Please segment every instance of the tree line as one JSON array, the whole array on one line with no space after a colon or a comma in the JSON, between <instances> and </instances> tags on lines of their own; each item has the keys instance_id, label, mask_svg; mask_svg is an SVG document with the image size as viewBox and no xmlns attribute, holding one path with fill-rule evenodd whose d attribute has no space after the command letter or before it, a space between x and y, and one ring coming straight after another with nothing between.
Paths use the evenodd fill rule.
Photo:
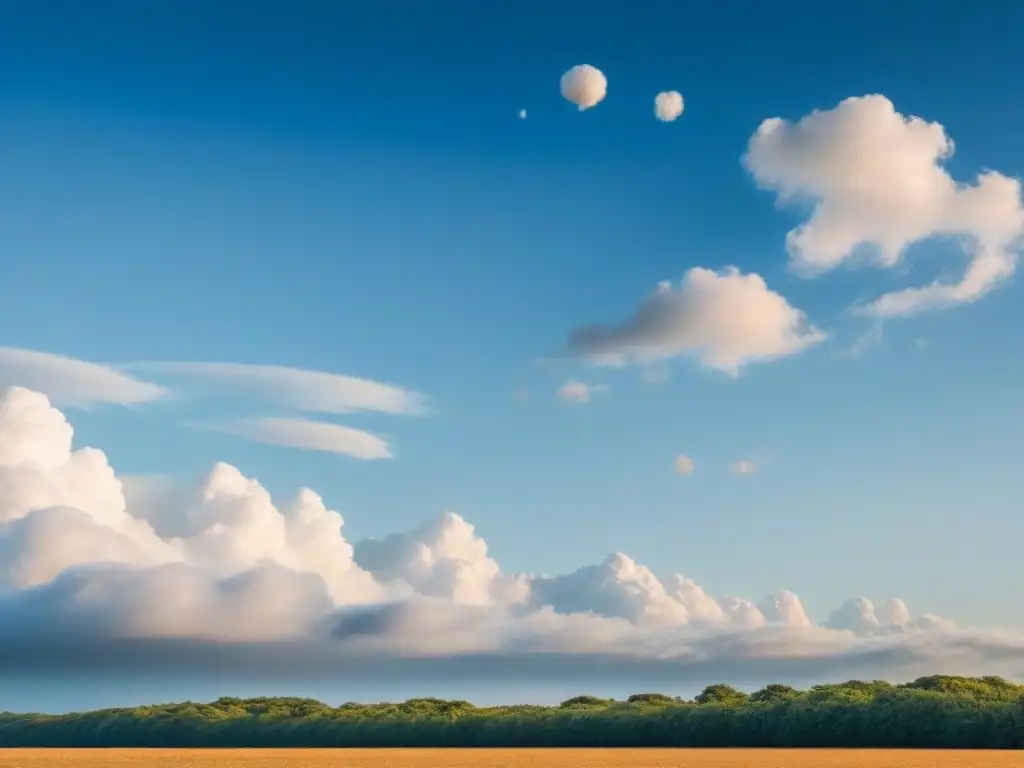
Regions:
<instances>
[{"instance_id":1,"label":"tree line","mask_svg":"<svg viewBox=\"0 0 1024 768\"><path fill-rule=\"evenodd\" d=\"M852 681L800 690L776 683L749 694L723 684L708 686L691 701L659 693L638 693L623 701L580 695L552 707L532 705L477 707L466 701L420 698L398 703L328 705L309 698L222 698L210 703L184 703L111 709L61 715L0 713L0 746L103 747L830 747L1024 749L1024 687L996 677L929 676L899 686L883 681Z\"/></svg>"}]
</instances>

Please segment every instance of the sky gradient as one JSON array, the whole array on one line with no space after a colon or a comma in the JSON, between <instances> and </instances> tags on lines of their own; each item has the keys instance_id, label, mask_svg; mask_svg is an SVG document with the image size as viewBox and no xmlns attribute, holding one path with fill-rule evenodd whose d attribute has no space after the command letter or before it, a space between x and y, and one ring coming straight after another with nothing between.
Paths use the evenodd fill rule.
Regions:
<instances>
[{"instance_id":1,"label":"sky gradient","mask_svg":"<svg viewBox=\"0 0 1024 768\"><path fill-rule=\"evenodd\" d=\"M1020 457L1024 448L1024 314L1019 279L1009 274L973 297L895 318L856 311L886 293L961 277L977 242L1015 260L1019 189L970 198L908 161L906 187L894 154L873 165L871 147L899 148L900 133L873 133L866 101L838 111L843 99L881 94L899 114L940 125L956 148L940 165L961 186L990 170L1012 181L1024 175L1018 85L1024 5L862 1L853 13L800 1L765 9L752 1L718 13L684 2L601 9L585 4L363 4L187 2L11 3L0 9L0 253L0 364L0 383L43 392L75 427L75 447L96 446L132 488L194 485L224 461L283 501L310 487L343 516L349 543L411 530L452 510L473 525L504 574L564 575L621 551L662 578L682 572L716 597L794 591L816 625L847 598L904 599L914 614L936 614L964 626L1024 631L1014 585L1020 581ZM896 238L892 264L872 263L871 238L853 238L865 250L812 277L792 268L793 237L823 198L841 212L804 251L823 260L841 230ZM611 366L574 342L580 328L623 325L651 297L649 323L604 340L659 336L650 361ZM336 385L166 363L248 364L333 373L394 385L394 392L369 391L369 406L331 400ZM800 330L757 317L737 331L731 319L762 311L756 285L723 312L728 267L756 276L802 316ZM558 92L562 72L587 62L606 74L607 97L581 112ZM796 124L816 110L837 110L835 122L756 148L751 138L772 117ZM25 350L100 364L162 391L151 391L26 359ZM361 457L293 447L312 433L297 419L365 431L378 441L317 428L322 446L356 438ZM716 366L715 350L748 350L751 333L774 359ZM682 93L686 110L672 123L654 119L654 97L670 89ZM709 269L708 286L687 288L693 268ZM666 279L674 286L662 305L655 290Z\"/></svg>"}]
</instances>

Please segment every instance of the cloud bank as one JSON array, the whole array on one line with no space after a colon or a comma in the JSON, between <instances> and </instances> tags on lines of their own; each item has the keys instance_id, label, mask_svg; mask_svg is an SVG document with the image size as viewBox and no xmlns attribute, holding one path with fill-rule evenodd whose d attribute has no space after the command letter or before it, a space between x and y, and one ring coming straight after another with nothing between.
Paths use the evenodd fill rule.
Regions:
<instances>
[{"instance_id":1,"label":"cloud bank","mask_svg":"<svg viewBox=\"0 0 1024 768\"><path fill-rule=\"evenodd\" d=\"M259 483L228 464L218 464L193 488L134 480L122 484L101 450L73 447L73 428L43 394L12 387L0 401L0 673L63 669L121 674L149 671L315 679L370 679L401 675L453 680L516 678L663 681L911 674L918 670L1014 673L1024 663L1024 638L958 629L938 616L915 616L897 599L875 606L864 598L844 603L820 625L813 622L794 593L782 590L757 602L737 596L714 597L681 573L660 577L622 552L563 575L543 576L505 572L471 523L449 511L414 529L351 545L345 538L342 518L308 488L280 506Z\"/></svg>"},{"instance_id":2,"label":"cloud bank","mask_svg":"<svg viewBox=\"0 0 1024 768\"><path fill-rule=\"evenodd\" d=\"M833 109L813 112L794 123L776 117L764 121L750 140L743 162L760 187L776 192L780 204L807 200L814 205L808 220L788 233L786 242L793 268L807 275L821 274L851 260L867 245L876 265L889 268L898 264L908 245L938 236L957 238L968 256L968 266L958 281L941 281L886 293L860 310L881 317L905 316L976 301L1015 273L1024 221L1020 180L992 171L981 172L973 183L956 182L942 164L954 154L954 144L941 124L902 114L882 94L844 99Z\"/></svg>"}]
</instances>

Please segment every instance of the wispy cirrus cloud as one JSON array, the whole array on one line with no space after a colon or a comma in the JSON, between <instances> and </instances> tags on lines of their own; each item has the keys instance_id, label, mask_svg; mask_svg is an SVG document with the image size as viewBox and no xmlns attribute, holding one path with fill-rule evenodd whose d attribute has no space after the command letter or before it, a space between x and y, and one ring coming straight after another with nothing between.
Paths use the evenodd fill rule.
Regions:
<instances>
[{"instance_id":1,"label":"wispy cirrus cloud","mask_svg":"<svg viewBox=\"0 0 1024 768\"><path fill-rule=\"evenodd\" d=\"M112 365L90 362L59 354L9 347L0 347L0 390L12 386L21 386L46 394L49 399L58 404L73 407L86 408L101 404L137 405L161 399L169 393L166 389L153 383L134 377Z\"/></svg>"},{"instance_id":2,"label":"wispy cirrus cloud","mask_svg":"<svg viewBox=\"0 0 1024 768\"><path fill-rule=\"evenodd\" d=\"M215 395L245 395L299 411L325 413L375 412L390 414L413 415L427 413L426 396L393 384L335 373L281 366L230 362L165 362L147 361L133 363L124 367L129 370L145 371L155 376L166 376L179 382L185 391Z\"/></svg>"},{"instance_id":3,"label":"wispy cirrus cloud","mask_svg":"<svg viewBox=\"0 0 1024 768\"><path fill-rule=\"evenodd\" d=\"M262 443L304 450L326 452L345 455L364 460L389 459L393 457L389 444L382 438L369 432L337 424L300 418L266 417L255 417L212 423L195 423L190 426L228 434Z\"/></svg>"}]
</instances>

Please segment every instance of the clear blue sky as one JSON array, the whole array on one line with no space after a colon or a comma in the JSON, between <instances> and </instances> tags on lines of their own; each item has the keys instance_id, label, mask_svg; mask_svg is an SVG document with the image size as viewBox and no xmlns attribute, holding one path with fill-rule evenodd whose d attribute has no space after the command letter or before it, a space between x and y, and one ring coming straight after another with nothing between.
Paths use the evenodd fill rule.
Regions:
<instances>
[{"instance_id":1,"label":"clear blue sky","mask_svg":"<svg viewBox=\"0 0 1024 768\"><path fill-rule=\"evenodd\" d=\"M452 508L476 524L507 571L564 572L619 549L659 571L682 570L716 593L761 594L790 587L819 618L848 595L901 596L917 611L934 611L968 624L1024 625L1009 613L1020 577L1020 457L1024 448L1024 302L1016 279L974 304L886 324L884 341L854 359L841 355L869 326L845 312L850 303L940 272L926 261L893 271L843 269L809 282L786 270L785 236L801 219L755 185L739 161L749 138L765 117L797 118L851 96L882 92L903 112L942 123L958 147L949 172L967 181L985 167L1024 176L1022 4L953 2L761 3L555 3L104 2L7 2L0 15L0 343L97 361L222 360L313 368L394 382L430 395L435 413L413 420L358 415L345 422L385 433L395 442L395 461L367 462L266 446L183 427L207 406L187 403L138 411L108 408L73 415L81 442L102 446L119 472L197 476L217 460L230 461L280 494L309 485L344 514L349 539L390 533ZM780 362L752 365L735 380L680 359L662 384L645 383L636 369L539 368L534 359L557 351L577 325L623 320L661 279L677 280L692 266L753 270L832 335L831 342ZM558 94L560 73L580 62L599 66L609 78L609 95L599 107L580 114ZM570 376L610 386L610 394L582 407L565 407L554 393ZM683 92L687 112L674 124L654 121L650 99L665 88ZM731 477L729 463L752 456L765 462L756 477ZM676 477L671 461L681 451L698 464L692 477Z\"/></svg>"}]
</instances>

